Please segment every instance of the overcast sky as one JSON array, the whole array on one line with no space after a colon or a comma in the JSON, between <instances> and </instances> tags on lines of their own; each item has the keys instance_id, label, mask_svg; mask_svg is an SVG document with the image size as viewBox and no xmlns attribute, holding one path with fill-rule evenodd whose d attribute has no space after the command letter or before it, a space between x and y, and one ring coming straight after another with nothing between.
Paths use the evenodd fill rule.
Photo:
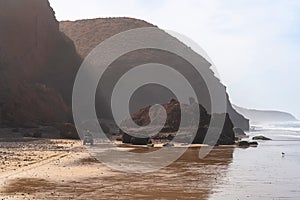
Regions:
<instances>
[{"instance_id":1,"label":"overcast sky","mask_svg":"<svg viewBox=\"0 0 300 200\"><path fill-rule=\"evenodd\" d=\"M145 20L162 28L175 31L184 34L199 44L205 50L215 63L222 81L227 87L232 103L249 108L280 110L290 112L300 119L300 90L300 1L296 0L208 0L95 0L50 0L51 6L55 9L57 20L72 20L103 17L131 17Z\"/></svg>"}]
</instances>

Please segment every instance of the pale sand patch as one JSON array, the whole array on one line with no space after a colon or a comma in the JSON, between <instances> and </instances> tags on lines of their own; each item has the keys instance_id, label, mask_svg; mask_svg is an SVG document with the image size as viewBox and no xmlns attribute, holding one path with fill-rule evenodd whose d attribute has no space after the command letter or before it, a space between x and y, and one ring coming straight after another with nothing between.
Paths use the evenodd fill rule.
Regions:
<instances>
[{"instance_id":1,"label":"pale sand patch","mask_svg":"<svg viewBox=\"0 0 300 200\"><path fill-rule=\"evenodd\" d=\"M0 197L3 199L31 199L34 197L38 196L39 190L53 189L57 185L69 182L74 182L81 181L81 179L86 179L104 176L108 176L114 173L109 169L90 156L85 147L82 146L81 141L67 140L42 140L40 141L35 141L34 145L28 143L20 146L18 143L9 144L2 145L1 152L6 152L5 163L2 167L2 171L0 171ZM52 148L54 146L61 150L58 151ZM5 145L10 148L3 148Z\"/></svg>"}]
</instances>

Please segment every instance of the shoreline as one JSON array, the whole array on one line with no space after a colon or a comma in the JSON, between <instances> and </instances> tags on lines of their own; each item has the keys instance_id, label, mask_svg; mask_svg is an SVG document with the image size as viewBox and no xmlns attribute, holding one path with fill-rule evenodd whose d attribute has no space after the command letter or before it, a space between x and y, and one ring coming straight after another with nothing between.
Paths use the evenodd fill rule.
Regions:
<instances>
[{"instance_id":1,"label":"shoreline","mask_svg":"<svg viewBox=\"0 0 300 200\"><path fill-rule=\"evenodd\" d=\"M186 193L185 188L189 188L193 181L186 180L182 186L172 186L173 179L171 175L173 170L179 170L176 176L183 178L182 174L186 173L186 169L181 169L181 165L192 164L193 165L199 162L208 163L219 163L222 158L221 165L231 163L233 148L216 147L216 159L214 153L204 161L195 161L198 151L196 148L189 148L188 153L173 164L164 168L157 172L148 174L129 174L112 170L95 159L89 154L87 149L82 144L80 140L63 140L41 139L35 141L34 146L30 142L19 146L14 142L4 142L0 143L0 151L4 152L5 145L10 146L9 151L14 152L19 158L20 163L27 161L21 161L28 155L24 152L30 152L35 158L35 162L20 166L14 165L14 168L8 168L6 171L0 172L0 197L3 199L46 199L109 199L113 198L128 199L135 197L138 199L153 199L152 195L156 195L156 198L163 197L167 197L164 199L173 199L178 197L174 194ZM152 187L153 192L147 191L152 183L152 178L161 183ZM128 187L131 189L121 198L122 193L118 193L119 189ZM207 196L208 192L200 193L194 190L192 196L197 196L202 195ZM219 156L220 149L226 154L225 158ZM165 189L161 191L159 185L164 184ZM120 181L126 185L119 185ZM17 145L13 149L11 145ZM135 146L135 149L143 149ZM213 170L215 174L219 170ZM11 164L15 163L12 158ZM172 195L174 189L176 192ZM48 146L48 148L43 147Z\"/></svg>"},{"instance_id":2,"label":"shoreline","mask_svg":"<svg viewBox=\"0 0 300 200\"><path fill-rule=\"evenodd\" d=\"M184 199L191 196L195 199L210 199L210 196L218 196L218 191L224 193L229 197L234 197L235 193L231 193L226 191L227 184L223 183L229 178L232 182L231 175L227 176L233 163L233 158L240 158L235 162L234 166L246 165L246 163L255 165L255 161L257 156L264 160L264 152L268 155L269 151L261 151L265 148L272 149L267 142L262 142L261 148L251 148L248 150L240 148L235 145L225 145L214 147L210 154L204 159L199 159L199 148L208 146L206 145L194 145L188 149L180 158L169 166L165 167L158 171L153 173L140 174L136 173L131 174L122 172L115 171L101 163L90 155L87 148L83 146L81 140L42 139L30 140L26 139L27 142L22 143L16 142L0 142L0 152L10 151L11 161L7 160L12 164L6 171L0 173L0 199L70 199L150 199ZM133 152L147 152L152 149L155 150L160 146L150 148L146 146L128 145L123 145L123 149L128 150L132 149L137 150ZM250 176L242 175L242 171L237 171L234 177L243 182L240 183L247 185ZM23 159L28 156L28 151L36 160L29 163ZM288 154L285 159L281 157L281 151L275 159L282 162L289 158ZM18 156L21 167L17 167L18 162L15 160ZM271 144L278 142L271 140ZM249 178L243 181L244 176ZM249 173L256 172L252 169ZM254 179L260 180L260 176ZM238 153L234 157L234 152ZM233 167L234 170L240 169ZM242 192L242 189L236 192ZM245 154L249 156L241 156Z\"/></svg>"}]
</instances>

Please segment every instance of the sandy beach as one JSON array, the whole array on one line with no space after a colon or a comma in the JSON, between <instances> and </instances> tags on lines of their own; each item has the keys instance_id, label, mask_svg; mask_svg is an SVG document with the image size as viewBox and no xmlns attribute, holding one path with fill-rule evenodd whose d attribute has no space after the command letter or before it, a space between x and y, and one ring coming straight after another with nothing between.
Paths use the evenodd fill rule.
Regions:
<instances>
[{"instance_id":1,"label":"sandy beach","mask_svg":"<svg viewBox=\"0 0 300 200\"><path fill-rule=\"evenodd\" d=\"M77 188L75 193L74 191L73 184L75 184L83 179L87 179L105 176L112 175L109 169L99 164L97 160L91 158L83 145L82 147L81 141L72 140L50 139L27 139L17 141L1 142L0 145L0 162L2 162L0 176L0 196L3 199L40 199L52 197L55 198L74 198L80 194L85 193L86 190L89 191L89 187Z\"/></svg>"},{"instance_id":2,"label":"sandy beach","mask_svg":"<svg viewBox=\"0 0 300 200\"><path fill-rule=\"evenodd\" d=\"M45 139L21 138L1 139L0 146L1 171L0 176L0 199L113 199L223 199L298 199L300 193L299 189L300 179L298 168L300 161L297 156L300 152L299 143L292 138L274 136L274 132L261 132L275 139L271 141L260 141L258 147L240 148L229 146L215 147L205 159L198 159L199 147L190 148L174 163L158 171L151 173L125 173L112 170L91 156L79 140ZM155 148L125 146L119 148L138 153L144 153L155 150ZM280 156L282 151L286 153L285 157Z\"/></svg>"},{"instance_id":3,"label":"sandy beach","mask_svg":"<svg viewBox=\"0 0 300 200\"><path fill-rule=\"evenodd\" d=\"M1 161L2 163L0 177L0 198L5 199L114 199L208 199L212 185L219 177L220 170L225 170L231 161L233 148L228 148L215 150L205 161L205 163L214 167L208 169L200 159L196 160L198 153L197 147L189 150L175 163L155 173L141 174L128 174L114 171L105 166L95 159L91 157L84 146L82 146L81 141L72 140L32 139L26 139L17 141L8 141L0 143ZM147 148L138 148L140 152L147 151ZM221 151L225 153L223 157L217 156ZM200 169L196 166L202 166Z\"/></svg>"}]
</instances>

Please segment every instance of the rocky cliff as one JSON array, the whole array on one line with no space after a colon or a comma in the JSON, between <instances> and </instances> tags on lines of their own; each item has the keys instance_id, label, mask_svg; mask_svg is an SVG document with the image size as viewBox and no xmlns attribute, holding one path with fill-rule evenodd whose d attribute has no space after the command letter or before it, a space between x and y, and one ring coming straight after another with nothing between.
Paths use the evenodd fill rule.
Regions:
<instances>
[{"instance_id":1,"label":"rocky cliff","mask_svg":"<svg viewBox=\"0 0 300 200\"><path fill-rule=\"evenodd\" d=\"M126 18L114 18L87 20L72 22L57 22L55 15L47 0L11 0L7 1L0 1L0 124L7 126L33 126L37 124L72 121L71 110L71 98L74 79L83 58L100 42L117 33L139 27L148 27L153 25L141 20ZM115 82L119 79L122 74L134 66L153 61L174 67L184 74L191 82L199 96L200 102L209 112L210 102L207 89L199 76L195 76L193 69L186 61L166 52L150 50L133 52L123 56L116 60L105 74L103 84L99 84L99 88L96 96L97 100L97 110L100 118L111 118L111 113L108 102ZM167 102L175 96L165 88L151 85L143 88L135 94L130 108L132 113L148 105ZM228 100L228 111L235 125L244 129L248 129L248 121L235 111Z\"/></svg>"},{"instance_id":2,"label":"rocky cliff","mask_svg":"<svg viewBox=\"0 0 300 200\"><path fill-rule=\"evenodd\" d=\"M0 120L0 124L8 126L31 126L35 124L66 121L70 120L70 107L72 87L75 75L82 59L77 55L73 42L69 38L59 31L59 24L55 18L54 13L47 0L8 0L6 1L0 1Z\"/></svg>"},{"instance_id":3,"label":"rocky cliff","mask_svg":"<svg viewBox=\"0 0 300 200\"><path fill-rule=\"evenodd\" d=\"M210 112L210 96L204 81L195 70L187 61L167 52L156 50L139 50L122 56L113 62L105 73L99 85L97 96L97 110L101 118L111 118L111 113L109 109L106 109L111 105L106 102L110 102L110 98L114 84L121 76L123 74L134 66L152 62L159 63L171 66L182 74L188 79L198 95L199 102ZM107 38L123 31L143 27L152 27L153 25L141 20L129 18L101 18L97 19L60 22L60 30L63 32L73 40L77 50L83 59L91 50ZM130 103L131 113L137 112L141 108L158 103L159 104L170 101L171 98L177 98L167 89L153 84L143 87L136 92ZM227 96L228 102L228 113L235 126L247 131L249 128L249 121L233 109ZM217 83L223 87L217 78L214 77L214 73L210 71L211 76Z\"/></svg>"},{"instance_id":4,"label":"rocky cliff","mask_svg":"<svg viewBox=\"0 0 300 200\"><path fill-rule=\"evenodd\" d=\"M172 140L181 125L183 131L178 138L178 142L188 142L188 134L190 134L191 129L194 125L195 119L195 106L198 106L200 114L199 118L199 122L196 136L193 141L194 144L202 144L207 133L207 129L209 126L211 118L219 118L223 114L214 114L212 115L208 114L204 107L202 105L194 103L189 105L185 104L181 104L175 100L171 100L171 101L162 105L166 111L167 117L165 124L161 131L157 135L141 138L133 137L121 131L122 136L124 143L143 144L147 144L148 139L156 139L160 140L164 139L168 140ZM225 145L234 144L235 139L235 135L233 130L233 126L232 122L226 113L224 126L221 134L218 139L217 144L223 144ZM149 106L142 109L135 113L131 115L132 120L137 124L142 127L149 125L150 121L149 112L150 106ZM130 127L130 123L127 119L122 122L121 126L126 130L130 129L134 131L135 130ZM139 128L136 133L147 133L148 130L152 135L151 127L147 127L147 129ZM154 128L157 122L162 122L161 115L157 115L152 123ZM188 117L186 121L181 120L181 115ZM213 141L208 141L208 143L213 143Z\"/></svg>"}]
</instances>

